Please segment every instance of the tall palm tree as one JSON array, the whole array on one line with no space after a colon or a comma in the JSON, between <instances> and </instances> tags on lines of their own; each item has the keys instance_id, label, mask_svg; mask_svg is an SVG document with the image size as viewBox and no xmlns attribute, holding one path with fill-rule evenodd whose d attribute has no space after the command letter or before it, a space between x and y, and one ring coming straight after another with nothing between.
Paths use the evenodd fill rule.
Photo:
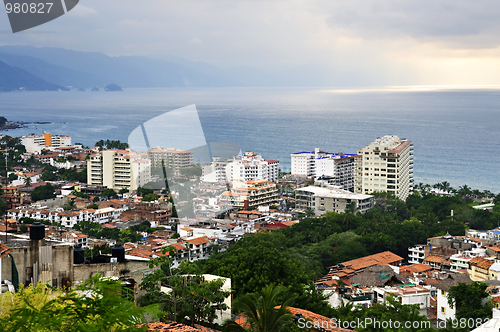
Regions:
<instances>
[{"instance_id":1,"label":"tall palm tree","mask_svg":"<svg viewBox=\"0 0 500 332\"><path fill-rule=\"evenodd\" d=\"M294 296L289 296L285 287L281 286L267 285L260 294L247 294L237 299L233 305L233 311L241 312L240 316L246 318L246 322L239 321L240 324L234 320L229 320L224 323L224 332L279 332L289 323L293 320L293 317L287 308L294 299Z\"/></svg>"}]
</instances>

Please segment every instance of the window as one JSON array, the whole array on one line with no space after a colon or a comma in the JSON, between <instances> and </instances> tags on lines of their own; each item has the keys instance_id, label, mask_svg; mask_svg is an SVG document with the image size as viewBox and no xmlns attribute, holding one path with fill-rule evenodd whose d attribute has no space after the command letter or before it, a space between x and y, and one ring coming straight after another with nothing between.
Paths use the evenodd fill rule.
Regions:
<instances>
[{"instance_id":1,"label":"window","mask_svg":"<svg viewBox=\"0 0 500 332\"><path fill-rule=\"evenodd\" d=\"M441 289L441 294L442 296L446 296L446 291L442 290Z\"/></svg>"},{"instance_id":2,"label":"window","mask_svg":"<svg viewBox=\"0 0 500 332\"><path fill-rule=\"evenodd\" d=\"M441 313L445 313L446 312L445 307L441 307Z\"/></svg>"}]
</instances>

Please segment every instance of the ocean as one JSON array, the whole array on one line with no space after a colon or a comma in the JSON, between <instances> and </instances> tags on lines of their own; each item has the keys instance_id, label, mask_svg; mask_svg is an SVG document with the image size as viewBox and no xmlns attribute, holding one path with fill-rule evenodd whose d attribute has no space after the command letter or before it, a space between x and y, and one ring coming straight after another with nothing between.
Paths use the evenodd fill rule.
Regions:
<instances>
[{"instance_id":1,"label":"ocean","mask_svg":"<svg viewBox=\"0 0 500 332\"><path fill-rule=\"evenodd\" d=\"M414 144L414 176L416 185L420 182L432 184L448 180L454 188L466 184L472 188L500 193L500 87L477 88L429 87L383 87L358 89L264 88L183 88L127 89L123 92L18 92L0 93L0 115L12 121L40 122L47 121L51 124L31 124L26 128L11 130L2 133L14 136L46 132L72 136L72 142L91 146L100 139L112 139L126 141L131 131L146 121L163 113L192 104L196 105L207 142L231 142L239 145L243 151L250 150L261 154L267 159L278 159L283 170L290 171L290 152L310 151L317 147L329 152L356 153L358 149L380 136L391 134L411 140Z\"/></svg>"}]
</instances>

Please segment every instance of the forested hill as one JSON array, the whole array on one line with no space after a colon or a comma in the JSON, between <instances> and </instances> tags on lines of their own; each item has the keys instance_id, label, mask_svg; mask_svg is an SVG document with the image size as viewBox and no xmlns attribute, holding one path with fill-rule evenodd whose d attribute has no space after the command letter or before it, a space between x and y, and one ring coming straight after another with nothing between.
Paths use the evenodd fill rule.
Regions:
<instances>
[{"instance_id":1,"label":"forested hill","mask_svg":"<svg viewBox=\"0 0 500 332\"><path fill-rule=\"evenodd\" d=\"M47 91L68 90L60 85L53 84L46 81L22 69L10 66L5 63L0 61L0 91L13 91L17 90L40 91Z\"/></svg>"}]
</instances>

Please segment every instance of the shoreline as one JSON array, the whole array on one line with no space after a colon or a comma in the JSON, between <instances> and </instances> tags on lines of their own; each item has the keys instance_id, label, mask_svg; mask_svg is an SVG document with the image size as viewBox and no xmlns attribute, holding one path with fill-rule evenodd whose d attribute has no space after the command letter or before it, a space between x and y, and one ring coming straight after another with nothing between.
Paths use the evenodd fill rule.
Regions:
<instances>
[{"instance_id":1,"label":"shoreline","mask_svg":"<svg viewBox=\"0 0 500 332\"><path fill-rule=\"evenodd\" d=\"M17 121L10 121L5 123L5 125L0 127L0 131L5 131L15 129L27 128L29 124L52 124L52 122L42 121L33 122Z\"/></svg>"}]
</instances>

